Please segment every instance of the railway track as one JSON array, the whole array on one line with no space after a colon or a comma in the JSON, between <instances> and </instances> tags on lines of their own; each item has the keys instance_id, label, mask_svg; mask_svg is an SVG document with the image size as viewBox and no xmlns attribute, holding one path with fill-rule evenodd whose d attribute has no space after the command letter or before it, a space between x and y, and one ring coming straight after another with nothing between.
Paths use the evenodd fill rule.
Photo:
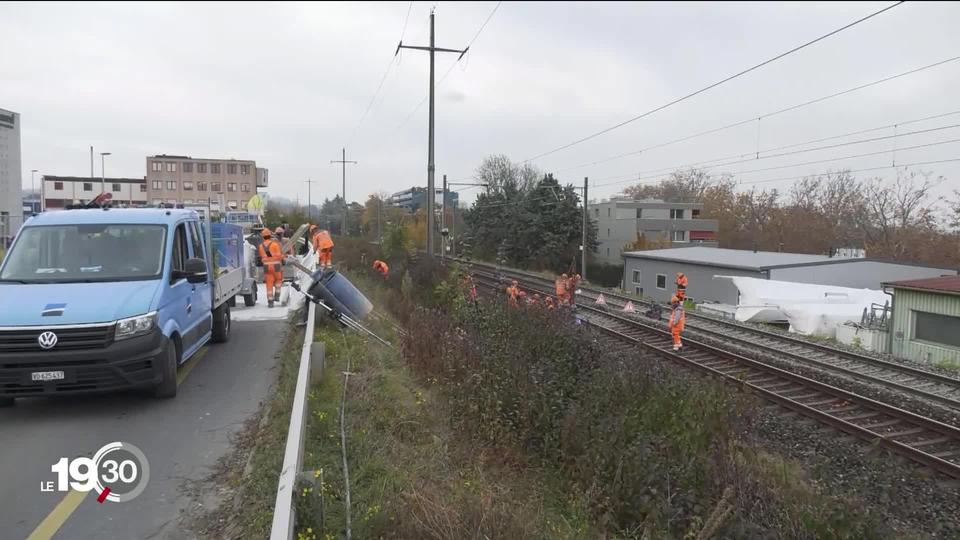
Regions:
<instances>
[{"instance_id":1,"label":"railway track","mask_svg":"<svg viewBox=\"0 0 960 540\"><path fill-rule=\"evenodd\" d=\"M696 339L684 338L685 349L678 353L673 351L670 333L652 322L643 322L588 305L578 305L578 313L599 331L617 342L641 347L677 363L712 375L753 394L872 444L882 446L901 456L956 479L960 479L960 429L914 413L716 347ZM474 272L478 284L493 290L500 290L502 285L498 277L485 272Z\"/></svg>"},{"instance_id":2,"label":"railway track","mask_svg":"<svg viewBox=\"0 0 960 540\"><path fill-rule=\"evenodd\" d=\"M806 341L733 322L687 312L687 332L738 343L796 363L810 366L863 382L884 387L960 411L960 380L914 367ZM503 276L521 281L529 288L552 294L554 286L552 280L545 277L509 269L498 269L493 264L470 262L474 269L481 268L486 275L493 277L498 270ZM616 293L581 287L579 297L592 304L602 292L608 305L613 308L622 309L628 301L643 305L652 305L647 302Z\"/></svg>"}]
</instances>

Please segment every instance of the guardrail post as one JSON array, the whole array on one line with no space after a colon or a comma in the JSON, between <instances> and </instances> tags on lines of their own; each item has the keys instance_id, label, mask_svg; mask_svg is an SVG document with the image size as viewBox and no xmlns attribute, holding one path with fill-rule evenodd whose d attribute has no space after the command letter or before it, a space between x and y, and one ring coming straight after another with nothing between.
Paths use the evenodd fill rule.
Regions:
<instances>
[{"instance_id":1,"label":"guardrail post","mask_svg":"<svg viewBox=\"0 0 960 540\"><path fill-rule=\"evenodd\" d=\"M310 360L310 381L311 385L319 384L321 380L323 371L325 366L325 342L314 342L311 347Z\"/></svg>"}]
</instances>

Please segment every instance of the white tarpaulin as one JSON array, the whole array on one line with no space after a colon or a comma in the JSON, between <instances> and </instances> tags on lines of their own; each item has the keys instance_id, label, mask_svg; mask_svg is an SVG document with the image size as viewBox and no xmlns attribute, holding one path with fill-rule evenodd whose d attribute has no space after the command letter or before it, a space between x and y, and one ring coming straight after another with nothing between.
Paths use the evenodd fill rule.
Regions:
<instances>
[{"instance_id":1,"label":"white tarpaulin","mask_svg":"<svg viewBox=\"0 0 960 540\"><path fill-rule=\"evenodd\" d=\"M733 276L714 276L714 279L730 279L740 292L740 296L735 317L739 321L767 322L776 321L789 321L791 331L806 334L815 334L835 337L836 325L849 321L859 321L865 307L870 308L871 304L884 304L888 298L882 291L759 279Z\"/></svg>"}]
</instances>

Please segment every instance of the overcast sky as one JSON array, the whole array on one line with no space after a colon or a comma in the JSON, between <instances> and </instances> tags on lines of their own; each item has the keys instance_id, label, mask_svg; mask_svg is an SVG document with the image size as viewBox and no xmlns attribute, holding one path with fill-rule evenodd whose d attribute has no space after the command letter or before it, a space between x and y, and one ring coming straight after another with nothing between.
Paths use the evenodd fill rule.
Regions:
<instances>
[{"instance_id":1,"label":"overcast sky","mask_svg":"<svg viewBox=\"0 0 960 540\"><path fill-rule=\"evenodd\" d=\"M411 3L330 3L48 4L0 2L0 107L21 113L23 185L30 187L30 168L54 175L89 175L89 146L114 154L107 158L107 176L144 177L146 155L166 153L198 157L251 159L270 170L270 194L306 200L306 178L314 179L314 200L340 191L340 166L330 164L347 145L347 158L360 161L347 169L347 199L362 201L371 191L393 192L426 182L427 106L415 111L428 89L428 54L404 50L393 64L379 97L361 125L360 120L394 54ZM502 3L462 61L437 88L436 157L438 186L442 173L454 180L469 177L486 154L502 153L519 162L659 106L882 8L890 2L768 3ZM743 120L960 55L960 3L915 3L903 5L735 80L610 133L533 162L568 183L591 177L591 198L613 196L634 178L685 164L770 149L960 110L960 60L757 122L597 165L573 167ZM730 172L745 182L797 176L846 167L854 170L891 166L894 149L960 139L960 127L732 165L710 170ZM430 9L436 5L437 47L464 48L496 6L496 2L413 2L403 39L408 45L428 44ZM794 150L960 124L960 114L784 150ZM897 164L960 158L960 141L895 153ZM920 167L949 178L939 189L944 195L960 186L959 161ZM438 81L456 60L456 54L437 54ZM784 189L790 180L743 185ZM893 176L890 168L857 174ZM847 156L886 152L856 159Z\"/></svg>"}]
</instances>

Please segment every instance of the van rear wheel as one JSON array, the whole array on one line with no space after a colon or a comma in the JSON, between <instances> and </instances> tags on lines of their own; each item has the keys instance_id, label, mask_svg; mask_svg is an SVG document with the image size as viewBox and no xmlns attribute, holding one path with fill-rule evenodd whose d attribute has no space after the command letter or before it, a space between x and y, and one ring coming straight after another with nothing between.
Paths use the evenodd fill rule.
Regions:
<instances>
[{"instance_id":1,"label":"van rear wheel","mask_svg":"<svg viewBox=\"0 0 960 540\"><path fill-rule=\"evenodd\" d=\"M176 344L173 340L168 339L165 348L165 354L161 362L161 381L154 391L154 397L159 398L166 399L175 397L177 393L177 368L179 364L179 356Z\"/></svg>"},{"instance_id":2,"label":"van rear wheel","mask_svg":"<svg viewBox=\"0 0 960 540\"><path fill-rule=\"evenodd\" d=\"M228 304L224 303L213 311L212 341L216 343L222 343L229 341L231 327L230 308Z\"/></svg>"}]
</instances>

